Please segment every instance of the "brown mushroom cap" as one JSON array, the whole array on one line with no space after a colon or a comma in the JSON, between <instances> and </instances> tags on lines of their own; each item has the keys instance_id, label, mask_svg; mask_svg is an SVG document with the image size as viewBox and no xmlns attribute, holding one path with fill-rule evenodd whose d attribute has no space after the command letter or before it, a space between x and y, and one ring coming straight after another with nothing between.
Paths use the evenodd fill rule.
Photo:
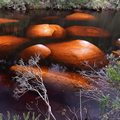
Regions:
<instances>
[{"instance_id":1,"label":"brown mushroom cap","mask_svg":"<svg viewBox=\"0 0 120 120\"><path fill-rule=\"evenodd\" d=\"M73 26L66 28L66 31L68 35L73 36L84 36L99 37L106 37L110 36L110 33L108 31L101 28L94 27L90 26Z\"/></svg>"},{"instance_id":2,"label":"brown mushroom cap","mask_svg":"<svg viewBox=\"0 0 120 120\"><path fill-rule=\"evenodd\" d=\"M0 24L5 23L18 22L19 22L19 20L15 20L4 18L0 18Z\"/></svg>"},{"instance_id":3,"label":"brown mushroom cap","mask_svg":"<svg viewBox=\"0 0 120 120\"><path fill-rule=\"evenodd\" d=\"M49 25L50 24L42 24L38 25L34 25L29 27L26 34L27 34L27 37L34 38L46 38L51 37L54 31Z\"/></svg>"},{"instance_id":4,"label":"brown mushroom cap","mask_svg":"<svg viewBox=\"0 0 120 120\"><path fill-rule=\"evenodd\" d=\"M49 20L58 19L62 19L60 17L56 16L46 16L48 17L43 17L42 20Z\"/></svg>"},{"instance_id":5,"label":"brown mushroom cap","mask_svg":"<svg viewBox=\"0 0 120 120\"><path fill-rule=\"evenodd\" d=\"M78 9L74 9L73 12L78 13L84 12L83 11Z\"/></svg>"},{"instance_id":6,"label":"brown mushroom cap","mask_svg":"<svg viewBox=\"0 0 120 120\"><path fill-rule=\"evenodd\" d=\"M31 46L27 48L20 52L22 53L19 53L19 57L22 58L23 58L23 60L27 62L30 58L32 55L34 58L35 54L40 54L40 60L44 59L50 55L51 54L51 50L45 46L41 44L36 44L38 45Z\"/></svg>"},{"instance_id":7,"label":"brown mushroom cap","mask_svg":"<svg viewBox=\"0 0 120 120\"><path fill-rule=\"evenodd\" d=\"M6 35L8 36L0 36L0 59L4 59L6 56L11 54L15 49L19 47L25 43L29 41L29 39L16 37L14 36Z\"/></svg>"},{"instance_id":8,"label":"brown mushroom cap","mask_svg":"<svg viewBox=\"0 0 120 120\"><path fill-rule=\"evenodd\" d=\"M97 21L97 18L92 15L84 13L74 13L70 15L68 15L63 19L66 20L86 20Z\"/></svg>"},{"instance_id":9,"label":"brown mushroom cap","mask_svg":"<svg viewBox=\"0 0 120 120\"><path fill-rule=\"evenodd\" d=\"M108 61L106 57L105 53L104 53L97 47L89 42L88 42L84 40L75 40L71 41L58 43L50 44L45 45L51 50L51 55L49 57L50 59L55 61L58 62L63 63L68 66L80 68L85 69L92 69L89 67L90 66L93 68L95 69L96 68L100 68L104 66L108 63ZM86 62L89 65L89 66L88 65L87 67Z\"/></svg>"},{"instance_id":10,"label":"brown mushroom cap","mask_svg":"<svg viewBox=\"0 0 120 120\"><path fill-rule=\"evenodd\" d=\"M77 73L73 73L69 72L63 73L63 72L61 73L54 70L52 71L50 70L49 72L49 68L45 67L40 66L42 67L40 67L42 71L42 77L44 81L44 83L48 91L51 89L51 90L55 90L54 93L55 94L59 92L62 92L63 90L66 91L72 91L77 88L78 89L82 89L80 88L87 89L94 89L95 87L90 84L89 80L90 80L89 78L85 78L84 76ZM40 79L37 75L37 74L41 75L41 71L37 68L33 67L21 66L13 66L9 69L13 72L12 73L16 74L16 70L18 70L22 73L27 73L25 72L31 71L32 73L32 71L37 73L36 76L39 80ZM78 83L80 85L84 87L77 86L74 84ZM27 69L28 71L26 71Z\"/></svg>"},{"instance_id":11,"label":"brown mushroom cap","mask_svg":"<svg viewBox=\"0 0 120 120\"><path fill-rule=\"evenodd\" d=\"M49 38L52 39L64 39L66 36L66 30L60 26L59 25L51 24L50 27L54 30L53 35Z\"/></svg>"}]
</instances>

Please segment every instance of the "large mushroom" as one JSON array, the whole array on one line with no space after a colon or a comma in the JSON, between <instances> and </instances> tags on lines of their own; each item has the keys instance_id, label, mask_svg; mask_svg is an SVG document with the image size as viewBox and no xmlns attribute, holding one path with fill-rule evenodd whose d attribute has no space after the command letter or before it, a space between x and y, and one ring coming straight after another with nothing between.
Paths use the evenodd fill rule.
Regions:
<instances>
[{"instance_id":1,"label":"large mushroom","mask_svg":"<svg viewBox=\"0 0 120 120\"><path fill-rule=\"evenodd\" d=\"M4 18L0 18L0 24L6 23L19 22L19 20L16 20Z\"/></svg>"},{"instance_id":2,"label":"large mushroom","mask_svg":"<svg viewBox=\"0 0 120 120\"><path fill-rule=\"evenodd\" d=\"M66 37L66 30L60 26L55 24L41 24L39 25L34 25L29 27L27 31L27 37L34 38L43 38L58 39L62 39Z\"/></svg>"},{"instance_id":3,"label":"large mushroom","mask_svg":"<svg viewBox=\"0 0 120 120\"><path fill-rule=\"evenodd\" d=\"M49 68L40 66L40 69L36 68L37 67L21 66L13 66L9 69L11 70L13 74L16 74L16 71L20 71L20 73L25 75L26 73L28 76L28 73L34 74L33 75L34 78L30 80L29 81L32 85L32 80L34 81L35 77L39 80L41 80L39 76L37 75L41 75L44 81L44 83L49 93L50 92L52 94L62 93L66 92L66 93L68 92L75 91L75 89L87 89L85 90L91 89L95 89L95 88L90 82L90 78L85 78L85 76L81 75L78 73L67 72L63 73L64 72L58 72L55 70L49 70Z\"/></svg>"},{"instance_id":4,"label":"large mushroom","mask_svg":"<svg viewBox=\"0 0 120 120\"><path fill-rule=\"evenodd\" d=\"M45 46L41 44L36 44L38 45L34 45L27 48L20 52L19 55L20 58L24 58L22 59L27 62L30 58L32 55L34 58L35 54L40 54L40 60L44 59L50 55L51 54L51 50Z\"/></svg>"},{"instance_id":5,"label":"large mushroom","mask_svg":"<svg viewBox=\"0 0 120 120\"><path fill-rule=\"evenodd\" d=\"M108 62L108 61L104 52L103 52L97 47L91 43L84 40L75 40L71 41L58 43L50 44L45 45L51 50L51 55L48 57L52 60L53 60L57 62L59 62L71 67L75 67L83 69L89 69L93 68L94 69L104 67Z\"/></svg>"},{"instance_id":6,"label":"large mushroom","mask_svg":"<svg viewBox=\"0 0 120 120\"><path fill-rule=\"evenodd\" d=\"M66 31L69 36L83 36L98 37L106 37L110 36L110 33L108 31L101 28L94 27L90 26L72 26L67 28L66 27Z\"/></svg>"},{"instance_id":7,"label":"large mushroom","mask_svg":"<svg viewBox=\"0 0 120 120\"><path fill-rule=\"evenodd\" d=\"M68 15L63 19L66 20L83 20L87 21L88 20L93 21L97 21L97 18L92 15L84 13L74 13L70 15Z\"/></svg>"},{"instance_id":8,"label":"large mushroom","mask_svg":"<svg viewBox=\"0 0 120 120\"><path fill-rule=\"evenodd\" d=\"M8 55L12 54L15 50L16 49L25 43L29 41L29 39L17 37L9 35L5 36L0 36L0 59L5 59Z\"/></svg>"},{"instance_id":9,"label":"large mushroom","mask_svg":"<svg viewBox=\"0 0 120 120\"><path fill-rule=\"evenodd\" d=\"M26 34L27 34L27 37L32 38L46 38L51 37L54 31L49 25L50 24L42 24L38 25L34 25L29 27Z\"/></svg>"}]
</instances>

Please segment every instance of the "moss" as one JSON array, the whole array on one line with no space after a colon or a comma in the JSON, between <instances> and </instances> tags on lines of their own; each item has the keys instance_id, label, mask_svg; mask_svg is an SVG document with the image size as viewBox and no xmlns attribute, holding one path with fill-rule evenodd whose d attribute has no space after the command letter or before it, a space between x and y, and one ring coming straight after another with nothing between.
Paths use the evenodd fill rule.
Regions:
<instances>
[{"instance_id":1,"label":"moss","mask_svg":"<svg viewBox=\"0 0 120 120\"><path fill-rule=\"evenodd\" d=\"M44 2L41 1L43 0L1 0L0 3L0 8L5 8L17 10L27 10L24 8L31 9L47 8L56 9L67 9L82 8L92 9L96 10L101 9L120 9L120 2L116 4L114 3L117 1L113 0L44 0Z\"/></svg>"}]
</instances>

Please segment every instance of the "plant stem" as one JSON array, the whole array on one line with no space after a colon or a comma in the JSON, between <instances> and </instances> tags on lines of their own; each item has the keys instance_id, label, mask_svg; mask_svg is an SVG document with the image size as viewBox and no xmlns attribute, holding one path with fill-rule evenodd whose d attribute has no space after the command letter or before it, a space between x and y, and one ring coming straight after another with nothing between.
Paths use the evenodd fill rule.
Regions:
<instances>
[{"instance_id":1,"label":"plant stem","mask_svg":"<svg viewBox=\"0 0 120 120\"><path fill-rule=\"evenodd\" d=\"M82 120L82 108L81 97L81 89L80 91L80 119Z\"/></svg>"}]
</instances>

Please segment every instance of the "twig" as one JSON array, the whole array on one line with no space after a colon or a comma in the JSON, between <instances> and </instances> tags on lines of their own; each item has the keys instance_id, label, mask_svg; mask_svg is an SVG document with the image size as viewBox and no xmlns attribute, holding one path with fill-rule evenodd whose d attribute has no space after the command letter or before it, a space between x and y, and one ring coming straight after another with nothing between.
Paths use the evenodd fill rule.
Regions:
<instances>
[{"instance_id":1,"label":"twig","mask_svg":"<svg viewBox=\"0 0 120 120\"><path fill-rule=\"evenodd\" d=\"M52 112L47 93L47 89L46 89L44 84L43 82L42 75L42 71L39 66L38 63L40 59L40 54L35 54L35 58L31 57L31 59L29 59L28 64L25 64L23 60L19 60L19 64L17 66L22 68L25 71L23 72L19 70L16 70L16 75L13 79L19 84L20 88L15 88L14 91L14 97L18 99L19 98L25 94L26 92L31 91L37 92L37 93L39 97L40 98L44 101L48 108L47 117L48 120L50 120L50 114L51 116L54 120L56 120L56 119L53 114ZM33 68L36 67L38 71L37 71Z\"/></svg>"}]
</instances>

